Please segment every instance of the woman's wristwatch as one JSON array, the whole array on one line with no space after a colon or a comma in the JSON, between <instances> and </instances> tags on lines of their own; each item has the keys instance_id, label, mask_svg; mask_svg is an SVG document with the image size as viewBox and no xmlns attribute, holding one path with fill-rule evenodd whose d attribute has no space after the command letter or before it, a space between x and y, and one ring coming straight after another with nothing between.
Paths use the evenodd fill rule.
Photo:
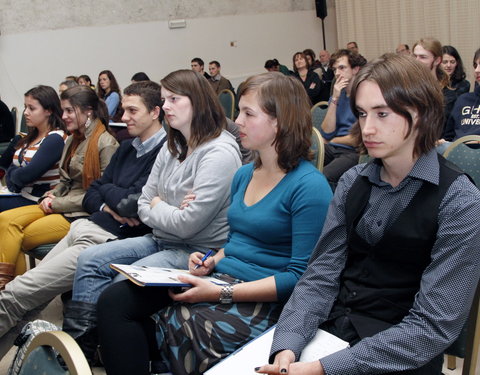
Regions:
<instances>
[{"instance_id":1,"label":"woman's wristwatch","mask_svg":"<svg viewBox=\"0 0 480 375\"><path fill-rule=\"evenodd\" d=\"M219 302L222 304L229 304L233 302L233 285L229 284L224 286L223 286L220 293Z\"/></svg>"}]
</instances>

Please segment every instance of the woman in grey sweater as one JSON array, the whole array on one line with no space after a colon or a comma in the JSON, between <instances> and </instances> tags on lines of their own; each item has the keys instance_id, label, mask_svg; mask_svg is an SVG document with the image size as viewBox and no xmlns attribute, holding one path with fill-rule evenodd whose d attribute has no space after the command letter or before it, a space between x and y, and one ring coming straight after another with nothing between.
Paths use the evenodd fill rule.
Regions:
<instances>
[{"instance_id":1,"label":"woman in grey sweater","mask_svg":"<svg viewBox=\"0 0 480 375\"><path fill-rule=\"evenodd\" d=\"M163 109L169 126L168 147L163 147L159 153L138 203L140 220L153 229L153 235L121 240L90 247L79 256L72 297L65 310L63 329L77 339L88 359L92 359L96 348L96 303L100 294L112 281L117 273L108 266L112 263L145 265L187 269L189 254L198 251L205 253L210 249L220 249L226 240L229 228L226 215L230 200L230 185L235 172L241 165L241 155L234 137L225 130L225 116L216 96L208 82L200 75L190 70L181 70L169 74L161 81L162 89Z\"/></svg>"}]
</instances>

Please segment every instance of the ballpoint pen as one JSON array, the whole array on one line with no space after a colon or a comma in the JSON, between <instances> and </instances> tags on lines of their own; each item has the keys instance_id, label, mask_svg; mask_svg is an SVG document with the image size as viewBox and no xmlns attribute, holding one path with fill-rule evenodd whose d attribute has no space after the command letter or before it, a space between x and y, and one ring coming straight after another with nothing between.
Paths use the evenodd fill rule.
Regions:
<instances>
[{"instance_id":1,"label":"ballpoint pen","mask_svg":"<svg viewBox=\"0 0 480 375\"><path fill-rule=\"evenodd\" d=\"M203 263L207 258L213 254L213 250L209 250L203 257L201 260L202 264L203 264ZM202 265L198 264L194 267L195 270L199 268Z\"/></svg>"}]
</instances>

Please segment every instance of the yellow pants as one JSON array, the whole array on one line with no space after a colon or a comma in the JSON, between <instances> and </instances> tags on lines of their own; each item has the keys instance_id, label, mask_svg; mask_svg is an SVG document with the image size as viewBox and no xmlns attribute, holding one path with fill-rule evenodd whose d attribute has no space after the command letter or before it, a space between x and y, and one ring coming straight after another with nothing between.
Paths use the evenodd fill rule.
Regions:
<instances>
[{"instance_id":1,"label":"yellow pants","mask_svg":"<svg viewBox=\"0 0 480 375\"><path fill-rule=\"evenodd\" d=\"M25 256L21 250L28 251L40 245L59 242L68 232L71 224L60 214L53 214L47 215L42 211L38 205L30 205L8 210L0 213L0 262L16 264L16 275L23 274L26 270L26 265Z\"/></svg>"}]
</instances>

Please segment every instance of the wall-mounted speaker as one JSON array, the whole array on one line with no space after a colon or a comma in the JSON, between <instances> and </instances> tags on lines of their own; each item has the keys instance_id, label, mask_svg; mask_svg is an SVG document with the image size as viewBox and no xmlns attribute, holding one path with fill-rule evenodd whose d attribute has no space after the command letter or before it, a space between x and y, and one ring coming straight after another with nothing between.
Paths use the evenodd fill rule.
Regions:
<instances>
[{"instance_id":1,"label":"wall-mounted speaker","mask_svg":"<svg viewBox=\"0 0 480 375\"><path fill-rule=\"evenodd\" d=\"M317 0L315 1L316 7L316 11L317 17L321 18L323 20L326 16L327 18L327 0Z\"/></svg>"}]
</instances>

